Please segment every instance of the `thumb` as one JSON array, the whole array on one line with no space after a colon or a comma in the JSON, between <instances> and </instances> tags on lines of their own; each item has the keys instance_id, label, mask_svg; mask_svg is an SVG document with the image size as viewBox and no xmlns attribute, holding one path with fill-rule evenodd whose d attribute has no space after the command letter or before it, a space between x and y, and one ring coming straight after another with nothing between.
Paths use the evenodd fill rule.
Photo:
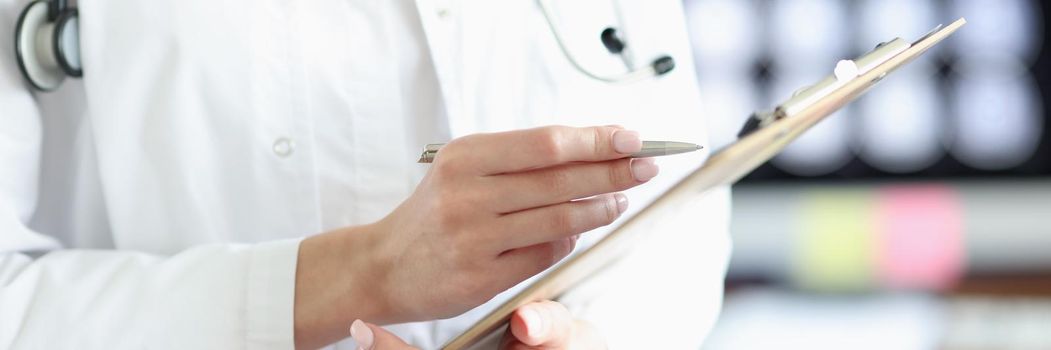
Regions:
<instances>
[{"instance_id":1,"label":"thumb","mask_svg":"<svg viewBox=\"0 0 1051 350\"><path fill-rule=\"evenodd\" d=\"M351 336L358 345L359 349L370 350L416 350L418 349L404 342L397 336L378 326L364 322L360 320L355 320L352 324L350 330Z\"/></svg>"}]
</instances>

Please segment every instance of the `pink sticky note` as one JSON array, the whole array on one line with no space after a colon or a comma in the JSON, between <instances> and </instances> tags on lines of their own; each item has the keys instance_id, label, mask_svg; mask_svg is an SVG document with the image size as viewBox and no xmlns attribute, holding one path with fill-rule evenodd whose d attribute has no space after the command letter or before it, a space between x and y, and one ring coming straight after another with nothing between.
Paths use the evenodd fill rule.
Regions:
<instances>
[{"instance_id":1,"label":"pink sticky note","mask_svg":"<svg viewBox=\"0 0 1051 350\"><path fill-rule=\"evenodd\" d=\"M965 258L964 249L962 211L958 196L951 187L940 185L916 185L912 186L893 186L882 189L877 196L875 219L877 274L887 287L896 288L942 290L952 286L963 273Z\"/></svg>"}]
</instances>

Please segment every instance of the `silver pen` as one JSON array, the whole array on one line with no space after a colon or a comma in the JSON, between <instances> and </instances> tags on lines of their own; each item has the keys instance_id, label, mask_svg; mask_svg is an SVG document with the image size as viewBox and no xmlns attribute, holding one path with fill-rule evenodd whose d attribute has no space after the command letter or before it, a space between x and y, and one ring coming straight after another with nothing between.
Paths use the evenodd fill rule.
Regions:
<instances>
[{"instance_id":1,"label":"silver pen","mask_svg":"<svg viewBox=\"0 0 1051 350\"><path fill-rule=\"evenodd\" d=\"M644 158L671 155L691 152L699 150L703 148L703 146L685 142L665 141L643 141L642 150L629 156L631 158ZM431 163L440 149L445 144L428 144L425 147L417 163Z\"/></svg>"}]
</instances>

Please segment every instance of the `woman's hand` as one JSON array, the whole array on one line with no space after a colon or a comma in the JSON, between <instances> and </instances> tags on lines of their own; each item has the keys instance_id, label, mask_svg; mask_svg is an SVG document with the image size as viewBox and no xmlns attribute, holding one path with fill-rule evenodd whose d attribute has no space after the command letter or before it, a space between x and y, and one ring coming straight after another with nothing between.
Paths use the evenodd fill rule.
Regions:
<instances>
[{"instance_id":1,"label":"woman's hand","mask_svg":"<svg viewBox=\"0 0 1051 350\"><path fill-rule=\"evenodd\" d=\"M545 127L535 129L469 136L452 141L440 150L431 169L411 197L377 225L381 242L376 246L383 278L374 286L387 296L392 317L376 321L398 322L444 318L455 316L487 301L497 294L546 269L570 253L579 234L610 224L627 208L627 198L619 192L650 180L658 172L651 160L627 160L628 155L642 149L637 133L613 127Z\"/></svg>"},{"instance_id":2,"label":"woman's hand","mask_svg":"<svg viewBox=\"0 0 1051 350\"><path fill-rule=\"evenodd\" d=\"M578 128L557 126L489 134L471 135L451 141L439 151L431 168L413 194L394 211L376 224L344 229L309 238L301 244L297 271L295 317L296 341L300 347L318 347L338 339L352 319L366 319L382 324L439 319L458 315L489 300L493 296L546 269L570 253L579 234L611 223L627 209L627 199L619 192L646 182L657 175L658 169L651 160L626 158L643 147L638 134L615 126Z\"/></svg>"},{"instance_id":3,"label":"woman's hand","mask_svg":"<svg viewBox=\"0 0 1051 350\"><path fill-rule=\"evenodd\" d=\"M568 310L561 304L551 301L542 301L523 306L516 310L511 319L510 327L501 340L500 350L551 350L572 349L589 350L606 348L605 342L591 326L585 322L573 319ZM380 327L357 320L351 326L350 333L361 348L367 350L408 350L416 348L406 343L396 336Z\"/></svg>"}]
</instances>

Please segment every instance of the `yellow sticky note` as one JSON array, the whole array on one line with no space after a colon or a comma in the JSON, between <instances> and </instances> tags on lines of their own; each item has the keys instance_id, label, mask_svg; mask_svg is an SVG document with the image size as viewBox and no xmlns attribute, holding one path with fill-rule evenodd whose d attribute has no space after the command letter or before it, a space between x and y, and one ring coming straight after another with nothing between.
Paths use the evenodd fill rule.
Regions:
<instances>
[{"instance_id":1,"label":"yellow sticky note","mask_svg":"<svg viewBox=\"0 0 1051 350\"><path fill-rule=\"evenodd\" d=\"M802 199L796 230L797 239L793 256L793 273L795 282L802 288L820 291L842 291L863 290L871 287L873 282L874 248L872 213L874 204L872 196L866 192L846 190L824 190L805 194Z\"/></svg>"}]
</instances>

